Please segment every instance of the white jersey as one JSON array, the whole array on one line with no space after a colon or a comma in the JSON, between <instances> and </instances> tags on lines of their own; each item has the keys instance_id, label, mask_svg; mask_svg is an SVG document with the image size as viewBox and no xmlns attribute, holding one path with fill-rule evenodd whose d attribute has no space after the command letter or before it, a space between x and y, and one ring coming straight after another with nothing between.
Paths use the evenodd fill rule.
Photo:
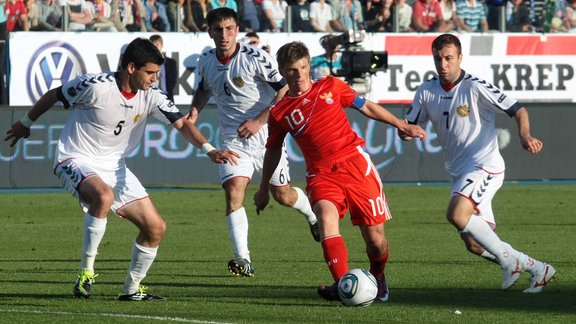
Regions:
<instances>
[{"instance_id":1,"label":"white jersey","mask_svg":"<svg viewBox=\"0 0 576 324\"><path fill-rule=\"evenodd\" d=\"M58 99L63 102L65 108L72 110L59 139L56 163L72 158L81 158L89 160L102 167L116 168L124 163L123 159L137 147L143 135L148 117L152 116L167 123L173 123L183 116L174 104L157 88L153 87L146 91L138 90L133 98L127 99L123 96L117 84L114 73L85 74L63 85L58 93Z\"/></svg>"},{"instance_id":2,"label":"white jersey","mask_svg":"<svg viewBox=\"0 0 576 324\"><path fill-rule=\"evenodd\" d=\"M218 108L220 124L222 135L237 135L237 129L242 122L257 117L263 110L268 108L279 90L285 85L285 81L279 73L276 61L264 50L245 44L237 44L237 49L229 61L223 64L218 59L215 49L211 49L203 53L199 59L197 71L200 89L211 91Z\"/></svg>"},{"instance_id":3,"label":"white jersey","mask_svg":"<svg viewBox=\"0 0 576 324\"><path fill-rule=\"evenodd\" d=\"M520 107L516 99L510 98L500 90L486 81L462 71L462 75L453 88L447 92L443 89L437 77L424 82L417 90L410 110L405 117L411 123L416 123L422 126L429 120L433 125L446 155L445 168L452 176L456 176L472 165L483 169L489 172L503 172L505 167L504 161L499 151L495 126L495 112L505 112L512 117Z\"/></svg>"}]
</instances>

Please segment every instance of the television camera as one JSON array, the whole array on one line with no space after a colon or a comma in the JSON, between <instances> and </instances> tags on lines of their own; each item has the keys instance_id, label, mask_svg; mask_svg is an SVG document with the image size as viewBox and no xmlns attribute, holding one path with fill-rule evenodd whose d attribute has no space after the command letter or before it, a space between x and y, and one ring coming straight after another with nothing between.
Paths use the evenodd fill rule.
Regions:
<instances>
[{"instance_id":1,"label":"television camera","mask_svg":"<svg viewBox=\"0 0 576 324\"><path fill-rule=\"evenodd\" d=\"M332 62L330 62L330 69L331 75L342 77L354 88L359 92L366 93L370 91L370 76L380 71L386 71L388 64L388 56L386 51L367 51L359 45L365 39L365 31L351 30L339 35L327 35L321 38L320 42L323 47L335 49L340 48L337 52L340 52L341 69L336 71L332 67Z\"/></svg>"}]
</instances>

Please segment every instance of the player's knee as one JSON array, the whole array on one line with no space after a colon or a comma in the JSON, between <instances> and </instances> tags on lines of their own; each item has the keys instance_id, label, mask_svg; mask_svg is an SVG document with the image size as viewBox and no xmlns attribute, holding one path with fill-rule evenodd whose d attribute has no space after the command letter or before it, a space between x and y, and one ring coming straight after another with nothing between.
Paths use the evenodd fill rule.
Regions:
<instances>
[{"instance_id":1,"label":"player's knee","mask_svg":"<svg viewBox=\"0 0 576 324\"><path fill-rule=\"evenodd\" d=\"M152 225L148 227L147 231L147 235L150 241L159 242L163 237L166 231L167 227L166 223L164 220L160 219Z\"/></svg>"},{"instance_id":2,"label":"player's knee","mask_svg":"<svg viewBox=\"0 0 576 324\"><path fill-rule=\"evenodd\" d=\"M96 189L95 194L91 198L90 205L95 207L96 209L105 210L109 210L114 202L114 194L111 189L107 187Z\"/></svg>"}]
</instances>

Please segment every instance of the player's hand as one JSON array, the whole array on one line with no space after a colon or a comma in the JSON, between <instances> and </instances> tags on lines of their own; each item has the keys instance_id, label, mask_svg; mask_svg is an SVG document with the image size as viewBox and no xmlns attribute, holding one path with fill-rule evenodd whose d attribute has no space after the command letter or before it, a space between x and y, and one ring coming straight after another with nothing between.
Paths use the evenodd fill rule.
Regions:
<instances>
[{"instance_id":1,"label":"player's hand","mask_svg":"<svg viewBox=\"0 0 576 324\"><path fill-rule=\"evenodd\" d=\"M196 123L197 119L199 114L197 109L194 107L193 107L186 116L187 119L194 124Z\"/></svg>"},{"instance_id":2,"label":"player's hand","mask_svg":"<svg viewBox=\"0 0 576 324\"><path fill-rule=\"evenodd\" d=\"M249 138L255 134L260 130L263 125L264 124L260 123L257 119L249 119L240 124L240 125L237 130L238 136L241 138Z\"/></svg>"},{"instance_id":3,"label":"player's hand","mask_svg":"<svg viewBox=\"0 0 576 324\"><path fill-rule=\"evenodd\" d=\"M424 140L425 139L427 135L425 130L423 129L418 125L409 124L407 120L405 118L402 123L398 128L398 134L402 140L410 140L413 138L418 138L422 140Z\"/></svg>"},{"instance_id":4,"label":"player's hand","mask_svg":"<svg viewBox=\"0 0 576 324\"><path fill-rule=\"evenodd\" d=\"M265 209L265 208L268 204L270 199L268 190L260 189L255 193L254 198L254 202L256 206L256 211L258 216L260 212L261 211Z\"/></svg>"},{"instance_id":5,"label":"player's hand","mask_svg":"<svg viewBox=\"0 0 576 324\"><path fill-rule=\"evenodd\" d=\"M12 148L20 138L28 138L30 135L30 128L25 127L20 121L15 122L17 123L12 124L11 128L6 132L6 137L3 139L6 141L12 140L10 144Z\"/></svg>"},{"instance_id":6,"label":"player's hand","mask_svg":"<svg viewBox=\"0 0 576 324\"><path fill-rule=\"evenodd\" d=\"M221 164L229 163L232 165L237 165L237 159L241 156L237 153L232 151L226 150L213 150L209 152L208 151L207 155L214 163Z\"/></svg>"},{"instance_id":7,"label":"player's hand","mask_svg":"<svg viewBox=\"0 0 576 324\"><path fill-rule=\"evenodd\" d=\"M520 137L521 144L524 149L533 154L537 154L541 151L543 147L543 143L539 139L535 138L530 135L526 135Z\"/></svg>"}]
</instances>

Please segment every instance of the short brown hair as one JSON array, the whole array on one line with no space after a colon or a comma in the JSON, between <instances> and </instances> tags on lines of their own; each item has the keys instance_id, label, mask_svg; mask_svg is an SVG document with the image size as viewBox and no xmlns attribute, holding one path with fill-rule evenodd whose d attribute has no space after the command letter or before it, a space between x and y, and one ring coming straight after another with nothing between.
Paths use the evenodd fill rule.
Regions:
<instances>
[{"instance_id":1,"label":"short brown hair","mask_svg":"<svg viewBox=\"0 0 576 324\"><path fill-rule=\"evenodd\" d=\"M309 51L305 44L299 41L295 41L286 44L281 47L277 52L276 56L278 63L279 67L281 70L287 66L301 59L306 58L310 61L310 56Z\"/></svg>"}]
</instances>

